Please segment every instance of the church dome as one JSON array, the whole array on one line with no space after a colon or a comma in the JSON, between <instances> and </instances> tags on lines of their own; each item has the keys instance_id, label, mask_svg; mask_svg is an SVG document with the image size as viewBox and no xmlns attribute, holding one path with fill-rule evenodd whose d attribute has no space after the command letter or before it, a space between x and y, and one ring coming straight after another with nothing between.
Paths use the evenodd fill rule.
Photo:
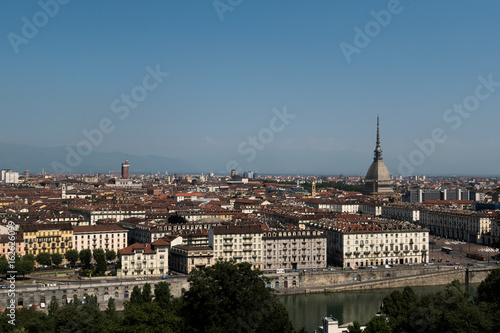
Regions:
<instances>
[{"instance_id":1,"label":"church dome","mask_svg":"<svg viewBox=\"0 0 500 333\"><path fill-rule=\"evenodd\" d=\"M385 164L382 160L377 160L372 163L369 168L366 175L365 179L368 180L376 180L383 181L385 180L390 181L391 179L388 169Z\"/></svg>"}]
</instances>

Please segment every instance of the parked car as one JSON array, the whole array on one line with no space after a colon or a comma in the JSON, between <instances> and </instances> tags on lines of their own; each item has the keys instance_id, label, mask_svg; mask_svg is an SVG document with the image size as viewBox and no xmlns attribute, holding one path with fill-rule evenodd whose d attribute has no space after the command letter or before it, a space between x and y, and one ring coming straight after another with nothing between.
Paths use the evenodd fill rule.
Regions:
<instances>
[{"instance_id":1,"label":"parked car","mask_svg":"<svg viewBox=\"0 0 500 333\"><path fill-rule=\"evenodd\" d=\"M390 265L386 265L383 267L388 268L392 268L392 266Z\"/></svg>"},{"instance_id":2,"label":"parked car","mask_svg":"<svg viewBox=\"0 0 500 333\"><path fill-rule=\"evenodd\" d=\"M168 276L162 276L162 279L168 279Z\"/></svg>"},{"instance_id":3,"label":"parked car","mask_svg":"<svg viewBox=\"0 0 500 333\"><path fill-rule=\"evenodd\" d=\"M372 269L376 269L379 267L371 265L366 267L368 267L368 268Z\"/></svg>"}]
</instances>

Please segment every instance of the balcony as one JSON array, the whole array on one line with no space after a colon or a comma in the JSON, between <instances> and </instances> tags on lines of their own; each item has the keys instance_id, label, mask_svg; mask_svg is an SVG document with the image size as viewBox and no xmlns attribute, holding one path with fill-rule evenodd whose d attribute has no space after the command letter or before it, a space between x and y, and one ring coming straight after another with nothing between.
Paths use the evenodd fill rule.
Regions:
<instances>
[{"instance_id":1,"label":"balcony","mask_svg":"<svg viewBox=\"0 0 500 333\"><path fill-rule=\"evenodd\" d=\"M370 251L364 251L364 255L369 255L370 253Z\"/></svg>"},{"instance_id":2,"label":"balcony","mask_svg":"<svg viewBox=\"0 0 500 333\"><path fill-rule=\"evenodd\" d=\"M344 254L348 256L352 255L352 252L347 252Z\"/></svg>"},{"instance_id":3,"label":"balcony","mask_svg":"<svg viewBox=\"0 0 500 333\"><path fill-rule=\"evenodd\" d=\"M358 251L354 252L354 255L360 255L360 253L361 252Z\"/></svg>"}]
</instances>

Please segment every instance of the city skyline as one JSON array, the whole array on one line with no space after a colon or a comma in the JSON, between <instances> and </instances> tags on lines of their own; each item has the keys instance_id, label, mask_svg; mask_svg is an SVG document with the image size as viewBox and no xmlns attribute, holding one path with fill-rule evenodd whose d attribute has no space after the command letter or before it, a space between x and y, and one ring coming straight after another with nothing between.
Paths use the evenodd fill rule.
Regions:
<instances>
[{"instance_id":1,"label":"city skyline","mask_svg":"<svg viewBox=\"0 0 500 333\"><path fill-rule=\"evenodd\" d=\"M430 175L497 175L499 141L496 126L500 118L495 108L500 100L500 75L495 57L500 47L492 42L500 24L496 19L499 4L489 0L478 5L462 1L450 3L428 3L405 1L379 1L367 3L334 3L319 1L313 4L216 1L190 6L179 1L146 5L133 2L83 3L48 0L31 3L5 2L1 4L2 66L5 77L0 94L4 106L0 147L5 150L16 144L49 149L59 146L62 152L46 162L45 172L56 172L54 165L62 165L75 172L88 172L87 164L99 153L119 152L116 169L130 155L142 156L155 155L177 160L202 172L229 173L227 169L254 170L264 174L340 174L364 176L373 156L376 116L380 114L380 132L385 162L391 175L425 174ZM68 165L63 152L81 147L81 162ZM0 168L13 168L9 160L1 159ZM129 159L133 175L135 161ZM171 171L168 164L160 172Z\"/></svg>"}]
</instances>

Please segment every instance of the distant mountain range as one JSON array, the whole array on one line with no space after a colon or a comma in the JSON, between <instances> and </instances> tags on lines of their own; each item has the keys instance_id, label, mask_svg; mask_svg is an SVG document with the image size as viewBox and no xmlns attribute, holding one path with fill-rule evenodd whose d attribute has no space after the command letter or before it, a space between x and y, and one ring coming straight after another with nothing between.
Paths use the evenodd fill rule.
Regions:
<instances>
[{"instance_id":1,"label":"distant mountain range","mask_svg":"<svg viewBox=\"0 0 500 333\"><path fill-rule=\"evenodd\" d=\"M50 148L38 147L0 142L0 169L10 169L21 172L28 169L32 173L40 173L43 168L46 173L107 173L112 170L118 173L121 169L121 164L127 159L130 164L130 174L157 172L164 173L167 171L170 173L198 173L199 169L187 162L167 157L151 155L141 156L128 154L121 152L113 152L109 153L97 152L93 152L87 156L82 156L77 151L75 147L56 147Z\"/></svg>"}]
</instances>

